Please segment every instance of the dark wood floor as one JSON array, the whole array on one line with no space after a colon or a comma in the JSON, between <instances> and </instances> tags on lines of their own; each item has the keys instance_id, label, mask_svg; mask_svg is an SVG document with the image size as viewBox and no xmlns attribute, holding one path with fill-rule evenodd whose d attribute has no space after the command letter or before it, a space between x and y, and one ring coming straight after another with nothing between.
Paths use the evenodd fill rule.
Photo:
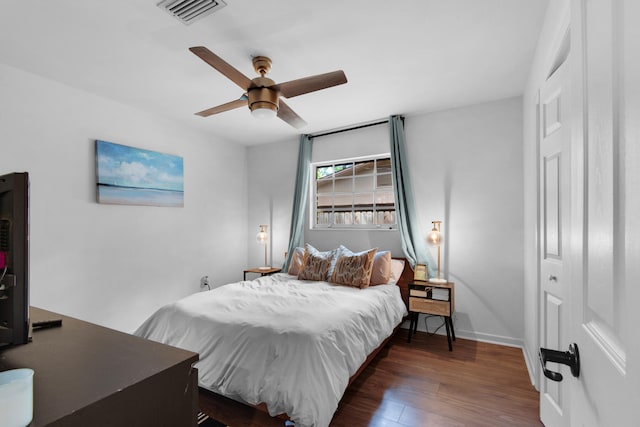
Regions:
<instances>
[{"instance_id":1,"label":"dark wood floor","mask_svg":"<svg viewBox=\"0 0 640 427\"><path fill-rule=\"evenodd\" d=\"M446 337L418 332L410 345L406 341L406 330L401 330L349 388L343 397L331 423L331 427L348 427L483 426L541 426L539 419L539 395L530 382L521 349L459 339L454 342L453 352L448 351ZM285 421L272 418L263 412L206 391L200 390L200 409L232 427L282 427Z\"/></svg>"}]
</instances>

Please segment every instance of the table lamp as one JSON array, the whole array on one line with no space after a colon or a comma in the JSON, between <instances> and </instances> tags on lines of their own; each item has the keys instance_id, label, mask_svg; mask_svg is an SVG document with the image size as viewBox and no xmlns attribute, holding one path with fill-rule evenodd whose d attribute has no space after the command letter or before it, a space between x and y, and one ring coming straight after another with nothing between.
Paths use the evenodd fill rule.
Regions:
<instances>
[{"instance_id":1,"label":"table lamp","mask_svg":"<svg viewBox=\"0 0 640 427\"><path fill-rule=\"evenodd\" d=\"M427 238L429 244L433 246L437 246L437 276L434 278L429 278L428 281L432 283L446 283L446 280L441 278L440 267L440 261L441 257L440 254L440 250L441 242L442 238L440 230L441 221L432 221L433 227Z\"/></svg>"},{"instance_id":2,"label":"table lamp","mask_svg":"<svg viewBox=\"0 0 640 427\"><path fill-rule=\"evenodd\" d=\"M260 230L259 231L256 237L257 242L261 244L264 244L264 252L265 250L264 259L264 266L258 268L266 270L272 268L268 265L267 254L267 246L268 240L267 225L259 225Z\"/></svg>"}]
</instances>

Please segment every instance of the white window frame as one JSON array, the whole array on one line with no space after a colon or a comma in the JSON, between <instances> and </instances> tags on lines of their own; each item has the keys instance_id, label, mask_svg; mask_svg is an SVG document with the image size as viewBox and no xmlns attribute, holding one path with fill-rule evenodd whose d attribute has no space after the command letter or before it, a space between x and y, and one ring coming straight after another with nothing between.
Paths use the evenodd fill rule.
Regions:
<instances>
[{"instance_id":1,"label":"white window frame","mask_svg":"<svg viewBox=\"0 0 640 427\"><path fill-rule=\"evenodd\" d=\"M350 229L353 230L397 230L397 218L394 197L393 216L394 223L383 224L335 224L335 206L331 209L330 218L330 222L326 224L317 224L318 215L317 192L317 168L339 165L347 163L356 163L377 160L391 159L390 153L383 153L383 154L364 156L326 161L312 162L310 171L311 175L310 184L309 212L310 216L309 221L312 230ZM376 191L393 192L394 180L392 170L390 173L391 185L380 189L377 184L377 179L379 175L376 168L371 174L373 178L373 188L371 189L373 205L374 217L376 212L375 195ZM358 194L355 190L355 182L354 184L354 191L348 192L337 192L334 191L330 194L337 195ZM359 211L352 205L352 213ZM335 175L332 179L335 191ZM391 210L387 207L380 211L386 211ZM365 177L370 175L359 175L359 177ZM352 178L355 179L358 175L354 174Z\"/></svg>"}]
</instances>

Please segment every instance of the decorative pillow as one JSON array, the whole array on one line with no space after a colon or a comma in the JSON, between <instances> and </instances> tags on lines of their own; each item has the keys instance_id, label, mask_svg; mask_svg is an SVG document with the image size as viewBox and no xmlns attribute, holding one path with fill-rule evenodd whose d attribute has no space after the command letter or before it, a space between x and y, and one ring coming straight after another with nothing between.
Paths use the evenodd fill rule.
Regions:
<instances>
[{"instance_id":1,"label":"decorative pillow","mask_svg":"<svg viewBox=\"0 0 640 427\"><path fill-rule=\"evenodd\" d=\"M336 264L338 259L340 255L346 252L347 253L352 255L353 254L349 249L342 245L341 245L337 248L332 250L334 256L329 270L328 275L326 280L329 281L335 269Z\"/></svg>"},{"instance_id":2,"label":"decorative pillow","mask_svg":"<svg viewBox=\"0 0 640 427\"><path fill-rule=\"evenodd\" d=\"M378 248L374 248L360 253L354 254L349 251L343 251L338 258L333 272L329 281L337 284L351 286L361 288L365 288L369 286L373 264L373 260Z\"/></svg>"},{"instance_id":3,"label":"decorative pillow","mask_svg":"<svg viewBox=\"0 0 640 427\"><path fill-rule=\"evenodd\" d=\"M325 281L327 280L328 274L334 255L334 251L321 252L309 244L305 244L305 250L302 262L302 266L298 274L298 279L302 280Z\"/></svg>"},{"instance_id":4,"label":"decorative pillow","mask_svg":"<svg viewBox=\"0 0 640 427\"><path fill-rule=\"evenodd\" d=\"M390 279L388 283L393 283L393 284L397 283L401 276L404 269L405 261L403 260L391 259L390 274Z\"/></svg>"},{"instance_id":5,"label":"decorative pillow","mask_svg":"<svg viewBox=\"0 0 640 427\"><path fill-rule=\"evenodd\" d=\"M377 285L384 284L388 283L390 278L391 272L391 253L388 251L380 251L375 254L373 261L372 271L370 281L371 286Z\"/></svg>"},{"instance_id":6,"label":"decorative pillow","mask_svg":"<svg viewBox=\"0 0 640 427\"><path fill-rule=\"evenodd\" d=\"M296 247L293 252L293 253L288 270L288 274L297 276L302 267L303 258L304 254L304 248L300 247Z\"/></svg>"}]
</instances>

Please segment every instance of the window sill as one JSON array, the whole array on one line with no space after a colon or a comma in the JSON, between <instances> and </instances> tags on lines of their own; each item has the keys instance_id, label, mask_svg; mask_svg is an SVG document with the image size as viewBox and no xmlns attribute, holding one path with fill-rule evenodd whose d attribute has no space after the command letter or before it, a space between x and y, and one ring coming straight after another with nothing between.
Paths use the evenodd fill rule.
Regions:
<instances>
[{"instance_id":1,"label":"window sill","mask_svg":"<svg viewBox=\"0 0 640 427\"><path fill-rule=\"evenodd\" d=\"M390 226L370 227L348 226L331 226L317 227L317 226L310 229L312 231L396 231L398 230L397 226Z\"/></svg>"}]
</instances>

